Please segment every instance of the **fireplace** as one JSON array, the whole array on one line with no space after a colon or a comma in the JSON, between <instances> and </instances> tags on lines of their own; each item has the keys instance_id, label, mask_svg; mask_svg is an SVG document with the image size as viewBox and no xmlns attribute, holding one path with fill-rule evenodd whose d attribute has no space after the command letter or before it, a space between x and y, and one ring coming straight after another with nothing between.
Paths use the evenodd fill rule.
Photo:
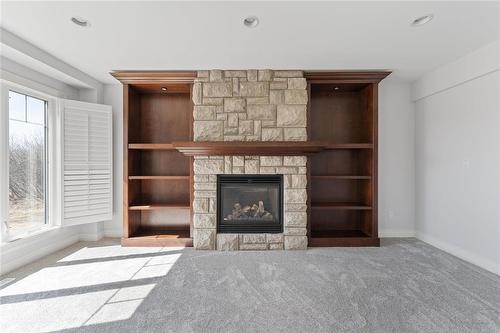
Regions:
<instances>
[{"instance_id":1,"label":"fireplace","mask_svg":"<svg viewBox=\"0 0 500 333\"><path fill-rule=\"evenodd\" d=\"M217 175L217 233L279 233L283 232L283 175Z\"/></svg>"}]
</instances>

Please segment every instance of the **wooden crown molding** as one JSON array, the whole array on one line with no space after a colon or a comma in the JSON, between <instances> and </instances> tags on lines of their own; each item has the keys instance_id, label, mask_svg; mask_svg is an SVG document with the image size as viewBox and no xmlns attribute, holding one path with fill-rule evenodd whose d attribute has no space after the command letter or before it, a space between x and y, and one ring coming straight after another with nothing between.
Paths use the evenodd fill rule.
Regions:
<instances>
[{"instance_id":1,"label":"wooden crown molding","mask_svg":"<svg viewBox=\"0 0 500 333\"><path fill-rule=\"evenodd\" d=\"M378 83L386 77L391 74L391 71L304 71L304 77L309 81L321 82L328 81L332 81L344 83Z\"/></svg>"},{"instance_id":2,"label":"wooden crown molding","mask_svg":"<svg viewBox=\"0 0 500 333\"><path fill-rule=\"evenodd\" d=\"M159 83L166 84L170 83L175 84L188 84L192 83L197 76L197 71L121 71L117 70L110 73L111 75L124 84L152 84Z\"/></svg>"},{"instance_id":3,"label":"wooden crown molding","mask_svg":"<svg viewBox=\"0 0 500 333\"><path fill-rule=\"evenodd\" d=\"M125 71L117 70L110 73L113 77L125 84L142 84L147 83L151 84L170 83L182 84L184 83L191 84L197 76L197 71ZM389 75L391 71L319 71L304 71L304 77L310 81L321 82L325 82L332 81L346 83L377 83Z\"/></svg>"}]
</instances>

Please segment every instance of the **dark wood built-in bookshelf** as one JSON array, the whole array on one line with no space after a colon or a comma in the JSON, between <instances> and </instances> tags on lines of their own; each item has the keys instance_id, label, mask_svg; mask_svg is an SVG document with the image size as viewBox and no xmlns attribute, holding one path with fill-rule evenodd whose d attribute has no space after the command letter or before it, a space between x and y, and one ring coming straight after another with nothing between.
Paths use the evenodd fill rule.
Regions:
<instances>
[{"instance_id":1,"label":"dark wood built-in bookshelf","mask_svg":"<svg viewBox=\"0 0 500 333\"><path fill-rule=\"evenodd\" d=\"M116 72L112 74L124 84L124 173L123 178L124 192L123 205L124 223L122 244L132 246L192 246L192 214L191 210L192 194L192 157L187 157L172 146L174 141L192 141L193 107L191 100L192 82L196 76L196 72Z\"/></svg>"},{"instance_id":2,"label":"dark wood built-in bookshelf","mask_svg":"<svg viewBox=\"0 0 500 333\"><path fill-rule=\"evenodd\" d=\"M377 98L378 84L390 72L306 72L309 99L307 123L309 142L192 142L193 108L191 98L192 84L197 72L143 72L126 71L112 73L124 86L124 118L123 129L124 137L123 212L124 216L122 244L130 246L192 246L193 156L200 155L308 155L308 246L379 246L377 215L377 178L378 132Z\"/></svg>"},{"instance_id":3,"label":"dark wood built-in bookshelf","mask_svg":"<svg viewBox=\"0 0 500 333\"><path fill-rule=\"evenodd\" d=\"M308 216L308 246L379 246L377 215L377 153L378 137L377 92L378 82L388 75L388 72L310 72L305 74L308 82L309 103L308 108L308 126L309 140L323 142L326 148L318 153L310 156L308 170L308 199L309 203Z\"/></svg>"}]
</instances>

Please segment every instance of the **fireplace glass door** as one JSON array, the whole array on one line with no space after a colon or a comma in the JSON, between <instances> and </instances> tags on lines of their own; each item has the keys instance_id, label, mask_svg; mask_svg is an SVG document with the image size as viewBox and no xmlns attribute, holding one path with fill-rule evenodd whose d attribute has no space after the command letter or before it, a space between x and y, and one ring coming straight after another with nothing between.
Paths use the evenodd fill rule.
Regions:
<instances>
[{"instance_id":1,"label":"fireplace glass door","mask_svg":"<svg viewBox=\"0 0 500 333\"><path fill-rule=\"evenodd\" d=\"M282 224L283 207L282 198L282 175L219 175L217 183L218 207L217 216L219 233L279 233L283 231Z\"/></svg>"}]
</instances>

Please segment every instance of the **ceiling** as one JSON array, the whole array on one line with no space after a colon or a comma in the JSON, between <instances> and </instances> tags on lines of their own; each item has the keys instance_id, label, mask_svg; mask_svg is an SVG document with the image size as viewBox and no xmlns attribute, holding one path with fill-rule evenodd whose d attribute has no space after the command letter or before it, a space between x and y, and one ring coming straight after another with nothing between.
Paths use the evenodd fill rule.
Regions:
<instances>
[{"instance_id":1,"label":"ceiling","mask_svg":"<svg viewBox=\"0 0 500 333\"><path fill-rule=\"evenodd\" d=\"M108 73L112 70L179 70L220 68L225 69L269 68L278 69L376 69L393 70L395 76L411 81L439 66L462 56L500 37L500 2L411 2L407 1L389 2L283 2L245 2L241 1L223 2L147 2L143 1L101 2L18 2L2 1L1 21L4 28L104 83L117 83ZM434 14L434 20L422 27L411 27L410 23L416 18L429 13ZM253 14L261 20L257 28L247 28L242 23L244 18ZM90 21L91 28L81 28L70 22L72 16L82 17Z\"/></svg>"}]
</instances>

